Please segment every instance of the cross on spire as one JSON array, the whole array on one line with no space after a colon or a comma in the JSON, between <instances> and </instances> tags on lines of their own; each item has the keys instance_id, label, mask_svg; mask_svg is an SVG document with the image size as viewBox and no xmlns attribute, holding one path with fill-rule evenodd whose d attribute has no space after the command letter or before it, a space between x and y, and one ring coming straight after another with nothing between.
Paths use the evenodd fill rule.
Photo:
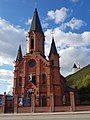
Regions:
<instances>
[{"instance_id":1,"label":"cross on spire","mask_svg":"<svg viewBox=\"0 0 90 120\"><path fill-rule=\"evenodd\" d=\"M52 36L52 39L54 39L54 31L51 32Z\"/></svg>"}]
</instances>

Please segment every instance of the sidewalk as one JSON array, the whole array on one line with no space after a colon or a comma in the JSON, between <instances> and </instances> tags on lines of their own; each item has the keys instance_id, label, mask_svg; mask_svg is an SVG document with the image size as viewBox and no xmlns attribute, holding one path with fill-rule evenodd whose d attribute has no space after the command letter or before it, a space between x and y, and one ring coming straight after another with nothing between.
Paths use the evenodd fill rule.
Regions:
<instances>
[{"instance_id":1,"label":"sidewalk","mask_svg":"<svg viewBox=\"0 0 90 120\"><path fill-rule=\"evenodd\" d=\"M51 115L70 115L83 114L90 114L90 111L79 111L77 112L59 112L45 113L20 113L6 114L0 114L0 117L4 117L3 116L5 117L6 116L38 116Z\"/></svg>"}]
</instances>

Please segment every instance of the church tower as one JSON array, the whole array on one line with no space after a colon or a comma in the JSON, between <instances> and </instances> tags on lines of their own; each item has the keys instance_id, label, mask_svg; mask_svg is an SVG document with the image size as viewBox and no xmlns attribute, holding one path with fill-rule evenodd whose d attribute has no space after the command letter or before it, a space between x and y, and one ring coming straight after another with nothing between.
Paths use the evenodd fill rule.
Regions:
<instances>
[{"instance_id":1,"label":"church tower","mask_svg":"<svg viewBox=\"0 0 90 120\"><path fill-rule=\"evenodd\" d=\"M31 53L32 54L34 52L38 52L43 55L44 55L44 44L45 38L44 40L44 35L41 25L38 14L37 9L35 9L34 14L31 25L31 27L28 33L28 39L27 48L28 46L27 51L28 49L27 53Z\"/></svg>"},{"instance_id":2,"label":"church tower","mask_svg":"<svg viewBox=\"0 0 90 120\"><path fill-rule=\"evenodd\" d=\"M57 106L64 104L63 103L62 99L64 94L64 90L66 86L64 86L65 81L63 79L60 73L60 71L59 58L60 58L58 53L56 47L54 39L54 37L52 37L51 49L50 50L49 56L51 71L51 80L53 85L52 92L54 95L54 104Z\"/></svg>"},{"instance_id":3,"label":"church tower","mask_svg":"<svg viewBox=\"0 0 90 120\"><path fill-rule=\"evenodd\" d=\"M52 39L51 47L49 55L50 62L52 67L56 67L59 68L59 54L57 52L56 46L54 40L54 36Z\"/></svg>"}]
</instances>

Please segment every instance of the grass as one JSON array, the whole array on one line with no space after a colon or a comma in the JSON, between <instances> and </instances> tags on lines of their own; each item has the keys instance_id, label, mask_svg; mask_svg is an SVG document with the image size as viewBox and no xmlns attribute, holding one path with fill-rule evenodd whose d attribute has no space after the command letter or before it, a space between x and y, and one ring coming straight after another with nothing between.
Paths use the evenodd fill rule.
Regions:
<instances>
[{"instance_id":1,"label":"grass","mask_svg":"<svg viewBox=\"0 0 90 120\"><path fill-rule=\"evenodd\" d=\"M67 83L70 87L75 88L75 86L78 90L82 88L90 87L90 65L87 66L83 68L77 72L73 74L66 77Z\"/></svg>"}]
</instances>

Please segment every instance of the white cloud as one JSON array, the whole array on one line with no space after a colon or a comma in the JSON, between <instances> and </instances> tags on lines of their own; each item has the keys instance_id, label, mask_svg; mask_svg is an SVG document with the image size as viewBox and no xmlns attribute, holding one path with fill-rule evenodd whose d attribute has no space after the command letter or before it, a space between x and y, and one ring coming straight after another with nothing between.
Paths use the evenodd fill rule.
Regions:
<instances>
[{"instance_id":1,"label":"white cloud","mask_svg":"<svg viewBox=\"0 0 90 120\"><path fill-rule=\"evenodd\" d=\"M57 9L54 11L52 10L48 11L47 16L48 14L49 19L54 20L55 20L55 22L56 24L64 22L67 17L68 13L69 10L67 8L63 7L61 9Z\"/></svg>"},{"instance_id":2,"label":"white cloud","mask_svg":"<svg viewBox=\"0 0 90 120\"><path fill-rule=\"evenodd\" d=\"M61 70L62 74L66 75L65 76L69 74L73 73L72 68L72 67L74 63L78 64L79 63L81 67L81 68L88 64L90 64L89 60L90 62L90 55L89 57L90 51L90 49L89 49L85 47L68 47L70 48L63 49L60 51L59 52L61 55ZM85 60L86 57L87 60Z\"/></svg>"},{"instance_id":3,"label":"white cloud","mask_svg":"<svg viewBox=\"0 0 90 120\"><path fill-rule=\"evenodd\" d=\"M11 86L13 86L13 71L4 69L0 69L0 81L1 87L0 85L1 88L0 89L6 89L4 90L8 92L9 91ZM2 82L4 85L5 86L2 86Z\"/></svg>"},{"instance_id":4,"label":"white cloud","mask_svg":"<svg viewBox=\"0 0 90 120\"><path fill-rule=\"evenodd\" d=\"M82 26L86 24L85 23L83 20L77 19L73 17L69 22L62 24L61 28L64 29L62 28L66 29L64 28L69 27L73 30L76 29L78 29Z\"/></svg>"},{"instance_id":5,"label":"white cloud","mask_svg":"<svg viewBox=\"0 0 90 120\"><path fill-rule=\"evenodd\" d=\"M70 0L70 1L75 3L79 1L80 0Z\"/></svg>"},{"instance_id":6,"label":"white cloud","mask_svg":"<svg viewBox=\"0 0 90 120\"><path fill-rule=\"evenodd\" d=\"M19 28L19 27L11 25L9 22L4 19L0 18L0 64L10 64L14 61L11 60L14 60L16 55L19 44L23 44L21 45L25 46L25 32L24 30Z\"/></svg>"},{"instance_id":7,"label":"white cloud","mask_svg":"<svg viewBox=\"0 0 90 120\"><path fill-rule=\"evenodd\" d=\"M12 79L13 75L13 72L11 70L1 69L0 70L0 81L2 79L6 81L8 81L8 79Z\"/></svg>"},{"instance_id":8,"label":"white cloud","mask_svg":"<svg viewBox=\"0 0 90 120\"><path fill-rule=\"evenodd\" d=\"M84 32L81 34L74 33L70 32L66 33L62 31L58 28L55 28L54 31L55 37L55 41L58 51L59 55L60 53L61 58L60 62L61 68L61 73L66 76L67 75L71 73L72 73L72 67L75 61L77 63L79 62L81 66L82 67L88 64L90 64L90 55L89 57L90 52L90 48L88 48L86 47L90 45L90 32ZM48 55L50 50L51 40L51 35L52 29L48 29L45 33L46 39L46 55ZM85 60L86 59L88 60Z\"/></svg>"},{"instance_id":9,"label":"white cloud","mask_svg":"<svg viewBox=\"0 0 90 120\"><path fill-rule=\"evenodd\" d=\"M90 32L85 32L81 34L80 34L69 32L66 33L62 31L58 28L55 28L54 30L54 34L57 45L57 47L61 47L62 49L66 47L64 46L68 47L66 46L71 47L73 47L71 46L76 47L85 46L90 44ZM52 29L49 29L45 32L46 40L49 44L49 46L51 42L50 38L51 40L51 36L50 36Z\"/></svg>"},{"instance_id":10,"label":"white cloud","mask_svg":"<svg viewBox=\"0 0 90 120\"><path fill-rule=\"evenodd\" d=\"M0 66L7 64L5 65L12 65L13 67L13 61L17 58L15 58L16 56L19 44L20 44L24 47L21 48L24 48L23 51L25 51L25 31L19 27L17 26L15 26L11 24L7 21L4 19L0 18ZM12 86L13 82L13 73L11 72L14 72L10 70L6 70L7 68L5 69L0 69L0 92L7 91L7 93Z\"/></svg>"},{"instance_id":11,"label":"white cloud","mask_svg":"<svg viewBox=\"0 0 90 120\"><path fill-rule=\"evenodd\" d=\"M49 24L45 21L41 21L43 22L41 24L43 29L46 28L48 28Z\"/></svg>"},{"instance_id":12,"label":"white cloud","mask_svg":"<svg viewBox=\"0 0 90 120\"><path fill-rule=\"evenodd\" d=\"M8 55L3 54L3 56L0 56L0 66L2 66L4 64L8 64L12 65L13 64L13 60L15 59L8 57ZM7 56L7 57L6 58L6 56Z\"/></svg>"},{"instance_id":13,"label":"white cloud","mask_svg":"<svg viewBox=\"0 0 90 120\"><path fill-rule=\"evenodd\" d=\"M33 18L29 18L27 22L26 21L26 25L31 25L32 19Z\"/></svg>"}]
</instances>

